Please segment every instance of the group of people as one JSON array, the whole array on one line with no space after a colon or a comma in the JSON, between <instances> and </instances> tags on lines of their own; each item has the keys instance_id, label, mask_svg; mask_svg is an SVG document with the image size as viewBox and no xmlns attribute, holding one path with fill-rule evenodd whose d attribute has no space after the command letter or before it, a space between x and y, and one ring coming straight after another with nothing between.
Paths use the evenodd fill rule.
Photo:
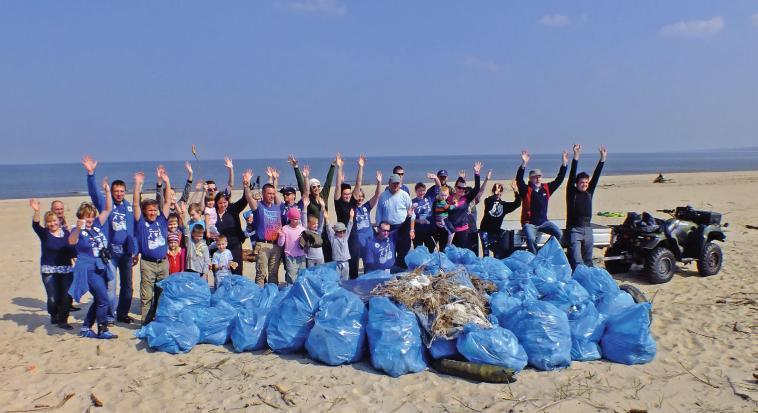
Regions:
<instances>
[{"instance_id":1,"label":"group of people","mask_svg":"<svg viewBox=\"0 0 758 413\"><path fill-rule=\"evenodd\" d=\"M540 169L529 170L527 183L523 180L531 155L525 150L513 184L514 200L503 200L504 186L496 182L484 202L484 215L477 226L477 207L493 174L491 170L481 183L482 162L473 163L473 187L467 184L465 171L460 170L452 186L448 184L449 173L443 169L426 176L434 182L428 189L424 182L415 183L413 195L404 183L404 167L395 166L385 185L382 172L376 170L374 191L368 199L362 186L366 156L357 158L358 171L354 185L345 182L343 157L338 153L331 164L323 184L291 154L288 159L297 181L297 188L286 186L278 189L280 172L270 167L266 169L267 182L259 188L260 176L254 184L252 169L242 173L242 196L236 200L231 199L234 186L234 164L228 156L224 161L229 177L226 189L220 192L214 180L194 183L191 163L184 163L188 174L181 197L177 199L165 168L156 168L156 197L143 199L144 172L135 172L132 203L127 200L125 181L103 179L98 189L95 173L98 162L87 155L82 159L91 201L80 204L75 225L68 227L62 202L54 201L41 226L39 201L29 200L34 213L33 227L41 242L41 271L51 322L66 330L72 328L68 321L72 303L89 291L94 297L80 332L80 336L105 339L117 337L107 328L115 322L134 323L129 313L133 289L131 268L139 263L141 323L149 323L154 317L161 290L156 283L177 272L194 272L217 286L229 274L244 274L243 244L249 239L255 263L256 283L279 283L279 267L284 264L286 284L294 282L300 269L333 261L344 280L357 278L362 263L364 273L375 271L399 272L406 268L405 257L411 246L443 251L449 244L479 252L480 241L483 256L505 257L511 252L502 225L504 217L520 207L522 229L529 251L536 252L542 232L562 239L562 230L547 218L549 198L563 183L570 155L565 150L556 180L543 183ZM574 145L566 197L567 207L566 240L570 265L592 264L592 197L608 153L601 145L600 159L591 178L586 172L576 173L582 146ZM329 198L335 173L334 224L330 223Z\"/></svg>"}]
</instances>

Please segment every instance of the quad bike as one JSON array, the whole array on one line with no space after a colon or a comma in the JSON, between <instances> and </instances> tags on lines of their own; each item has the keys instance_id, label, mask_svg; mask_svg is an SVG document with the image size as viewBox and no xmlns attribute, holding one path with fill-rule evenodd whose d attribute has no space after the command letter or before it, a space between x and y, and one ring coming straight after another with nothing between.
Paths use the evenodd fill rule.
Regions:
<instances>
[{"instance_id":1,"label":"quad bike","mask_svg":"<svg viewBox=\"0 0 758 413\"><path fill-rule=\"evenodd\" d=\"M703 276L715 275L720 271L723 258L721 248L715 241L725 241L726 236L723 230L728 224L721 225L721 214L716 212L702 211L686 206L673 209L656 210L668 214L672 217L666 220L655 218L648 213L638 214L631 211L622 225L612 226L611 246L606 250L604 261L607 271L612 274L626 272L635 264L643 265L652 283L656 284L668 282L674 275L677 262L688 263L696 260L698 272Z\"/></svg>"}]
</instances>

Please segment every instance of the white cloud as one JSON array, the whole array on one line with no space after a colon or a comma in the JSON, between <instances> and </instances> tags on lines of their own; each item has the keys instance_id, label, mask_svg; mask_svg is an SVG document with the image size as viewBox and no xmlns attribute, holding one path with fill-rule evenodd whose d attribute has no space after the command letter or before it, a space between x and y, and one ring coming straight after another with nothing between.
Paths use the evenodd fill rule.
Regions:
<instances>
[{"instance_id":1,"label":"white cloud","mask_svg":"<svg viewBox=\"0 0 758 413\"><path fill-rule=\"evenodd\" d=\"M347 9L336 0L300 0L289 4L289 9L306 12L316 12L337 15L341 16L347 14Z\"/></svg>"},{"instance_id":2,"label":"white cloud","mask_svg":"<svg viewBox=\"0 0 758 413\"><path fill-rule=\"evenodd\" d=\"M712 36L722 31L725 25L724 20L721 16L718 16L708 20L694 20L682 21L663 26L660 31L660 34L664 36L681 37L703 37Z\"/></svg>"},{"instance_id":3,"label":"white cloud","mask_svg":"<svg viewBox=\"0 0 758 413\"><path fill-rule=\"evenodd\" d=\"M464 59L463 63L467 66L488 71L494 73L500 71L500 65L494 62L489 60L484 60L473 56L469 56Z\"/></svg>"},{"instance_id":4,"label":"white cloud","mask_svg":"<svg viewBox=\"0 0 758 413\"><path fill-rule=\"evenodd\" d=\"M569 17L565 15L555 14L551 14L553 15L548 15L542 16L540 20L539 19L539 24L544 26L557 27L563 27L569 25L571 22Z\"/></svg>"},{"instance_id":5,"label":"white cloud","mask_svg":"<svg viewBox=\"0 0 758 413\"><path fill-rule=\"evenodd\" d=\"M758 26L758 13L754 13L750 18L752 24Z\"/></svg>"}]
</instances>

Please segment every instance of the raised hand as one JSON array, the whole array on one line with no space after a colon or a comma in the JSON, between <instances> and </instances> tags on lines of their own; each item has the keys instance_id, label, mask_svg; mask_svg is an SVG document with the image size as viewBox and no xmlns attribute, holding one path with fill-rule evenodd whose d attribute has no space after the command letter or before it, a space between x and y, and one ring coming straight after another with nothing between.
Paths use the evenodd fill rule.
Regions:
<instances>
[{"instance_id":1,"label":"raised hand","mask_svg":"<svg viewBox=\"0 0 758 413\"><path fill-rule=\"evenodd\" d=\"M581 152L581 145L579 144L574 144L572 150L573 148L573 153L574 159L578 160Z\"/></svg>"},{"instance_id":2,"label":"raised hand","mask_svg":"<svg viewBox=\"0 0 758 413\"><path fill-rule=\"evenodd\" d=\"M515 193L518 192L518 185L516 181L517 180L512 180L510 184L511 188Z\"/></svg>"},{"instance_id":3,"label":"raised hand","mask_svg":"<svg viewBox=\"0 0 758 413\"><path fill-rule=\"evenodd\" d=\"M159 180L164 181L168 181L168 177L166 169L161 165L160 165L157 172L158 172L158 176Z\"/></svg>"},{"instance_id":4,"label":"raised hand","mask_svg":"<svg viewBox=\"0 0 758 413\"><path fill-rule=\"evenodd\" d=\"M178 211L179 211L183 214L186 210L187 212L187 204L185 201L181 200L177 203Z\"/></svg>"},{"instance_id":5,"label":"raised hand","mask_svg":"<svg viewBox=\"0 0 758 413\"><path fill-rule=\"evenodd\" d=\"M34 212L39 212L40 210L40 204L38 200L36 199L30 199L29 202L30 207L32 208Z\"/></svg>"},{"instance_id":6,"label":"raised hand","mask_svg":"<svg viewBox=\"0 0 758 413\"><path fill-rule=\"evenodd\" d=\"M492 179L493 171L491 170L489 170L486 176L487 181L488 180Z\"/></svg>"},{"instance_id":7,"label":"raised hand","mask_svg":"<svg viewBox=\"0 0 758 413\"><path fill-rule=\"evenodd\" d=\"M345 178L344 173L340 173L339 176L340 182L345 182Z\"/></svg>"},{"instance_id":8,"label":"raised hand","mask_svg":"<svg viewBox=\"0 0 758 413\"><path fill-rule=\"evenodd\" d=\"M231 158L232 157L226 156L224 158L224 164L227 169L233 169L233 162Z\"/></svg>"},{"instance_id":9,"label":"raised hand","mask_svg":"<svg viewBox=\"0 0 758 413\"><path fill-rule=\"evenodd\" d=\"M247 169L243 172L242 176L242 180L244 187L248 187L250 183L250 181L253 175L253 173L252 169Z\"/></svg>"},{"instance_id":10,"label":"raised hand","mask_svg":"<svg viewBox=\"0 0 758 413\"><path fill-rule=\"evenodd\" d=\"M140 185L142 185L144 182L144 173L142 172L136 172L134 175L135 186Z\"/></svg>"},{"instance_id":11,"label":"raised hand","mask_svg":"<svg viewBox=\"0 0 758 413\"><path fill-rule=\"evenodd\" d=\"M607 150L604 145L600 145L599 151L602 163L603 161L604 163L607 158Z\"/></svg>"},{"instance_id":12,"label":"raised hand","mask_svg":"<svg viewBox=\"0 0 758 413\"><path fill-rule=\"evenodd\" d=\"M364 167L365 165L366 158L364 154L360 154L357 162L359 167Z\"/></svg>"},{"instance_id":13,"label":"raised hand","mask_svg":"<svg viewBox=\"0 0 758 413\"><path fill-rule=\"evenodd\" d=\"M463 169L462 169L458 171L458 176L461 178L465 179L466 177L466 171Z\"/></svg>"},{"instance_id":14,"label":"raised hand","mask_svg":"<svg viewBox=\"0 0 758 413\"><path fill-rule=\"evenodd\" d=\"M429 172L431 173L427 173L426 176L427 178L433 180L434 182L437 177L437 175L433 173Z\"/></svg>"},{"instance_id":15,"label":"raised hand","mask_svg":"<svg viewBox=\"0 0 758 413\"><path fill-rule=\"evenodd\" d=\"M84 155L81 161L82 164L90 175L93 174L97 166L97 161L93 159L90 155Z\"/></svg>"},{"instance_id":16,"label":"raised hand","mask_svg":"<svg viewBox=\"0 0 758 413\"><path fill-rule=\"evenodd\" d=\"M522 150L521 153L522 165L526 166L526 165L529 161L531 157L531 156L527 150Z\"/></svg>"},{"instance_id":17,"label":"raised hand","mask_svg":"<svg viewBox=\"0 0 758 413\"><path fill-rule=\"evenodd\" d=\"M349 212L349 216L351 220L355 217L355 209L353 208L351 208Z\"/></svg>"},{"instance_id":18,"label":"raised hand","mask_svg":"<svg viewBox=\"0 0 758 413\"><path fill-rule=\"evenodd\" d=\"M344 163L344 161L341 155L341 153L337 152L335 158L335 164L339 167L343 167Z\"/></svg>"},{"instance_id":19,"label":"raised hand","mask_svg":"<svg viewBox=\"0 0 758 413\"><path fill-rule=\"evenodd\" d=\"M279 171L277 169L273 168L272 169L272 175L274 179L278 179L280 175Z\"/></svg>"},{"instance_id":20,"label":"raised hand","mask_svg":"<svg viewBox=\"0 0 758 413\"><path fill-rule=\"evenodd\" d=\"M164 166L162 165L158 165L158 166L156 169L156 176L159 182L162 182L163 180L163 174L165 170Z\"/></svg>"},{"instance_id":21,"label":"raised hand","mask_svg":"<svg viewBox=\"0 0 758 413\"><path fill-rule=\"evenodd\" d=\"M291 154L289 155L288 156L288 163L293 167L297 167L298 163L298 160L293 156L295 155Z\"/></svg>"},{"instance_id":22,"label":"raised hand","mask_svg":"<svg viewBox=\"0 0 758 413\"><path fill-rule=\"evenodd\" d=\"M482 162L478 161L477 160L474 164L473 169L476 175L480 174L481 169L483 165Z\"/></svg>"},{"instance_id":23,"label":"raised hand","mask_svg":"<svg viewBox=\"0 0 758 413\"><path fill-rule=\"evenodd\" d=\"M103 178L101 186L104 191L106 194L110 192L110 187L108 178L107 176Z\"/></svg>"},{"instance_id":24,"label":"raised hand","mask_svg":"<svg viewBox=\"0 0 758 413\"><path fill-rule=\"evenodd\" d=\"M273 168L271 166L267 166L266 168L266 172L265 172L267 176L271 179L273 179Z\"/></svg>"},{"instance_id":25,"label":"raised hand","mask_svg":"<svg viewBox=\"0 0 758 413\"><path fill-rule=\"evenodd\" d=\"M317 196L316 199L317 204L322 207L324 207L325 203L322 197L321 196Z\"/></svg>"},{"instance_id":26,"label":"raised hand","mask_svg":"<svg viewBox=\"0 0 758 413\"><path fill-rule=\"evenodd\" d=\"M208 185L203 182L197 182L195 186L195 190L198 191L205 189L206 189L207 186Z\"/></svg>"},{"instance_id":27,"label":"raised hand","mask_svg":"<svg viewBox=\"0 0 758 413\"><path fill-rule=\"evenodd\" d=\"M376 173L376 181L381 184L383 176L381 171L379 170L377 170Z\"/></svg>"},{"instance_id":28,"label":"raised hand","mask_svg":"<svg viewBox=\"0 0 758 413\"><path fill-rule=\"evenodd\" d=\"M190 162L189 161L185 161L184 166L185 166L185 170L188 172L188 176L191 177L193 176L193 170Z\"/></svg>"},{"instance_id":29,"label":"raised hand","mask_svg":"<svg viewBox=\"0 0 758 413\"><path fill-rule=\"evenodd\" d=\"M310 175L310 167L309 165L305 165L302 169L301 174L302 172L303 177L306 178Z\"/></svg>"},{"instance_id":30,"label":"raised hand","mask_svg":"<svg viewBox=\"0 0 758 413\"><path fill-rule=\"evenodd\" d=\"M568 154L569 153L565 150L563 150L562 153L562 163L564 166L567 165L569 157Z\"/></svg>"}]
</instances>

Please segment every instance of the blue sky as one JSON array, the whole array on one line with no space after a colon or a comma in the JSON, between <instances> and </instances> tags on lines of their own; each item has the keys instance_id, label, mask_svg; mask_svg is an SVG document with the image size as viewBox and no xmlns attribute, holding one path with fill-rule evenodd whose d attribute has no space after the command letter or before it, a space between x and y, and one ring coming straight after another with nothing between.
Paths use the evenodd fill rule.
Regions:
<instances>
[{"instance_id":1,"label":"blue sky","mask_svg":"<svg viewBox=\"0 0 758 413\"><path fill-rule=\"evenodd\" d=\"M590 148L604 142L611 151L622 152L756 146L758 129L758 3L753 1L361 1L325 0L65 2L53 1L5 0L0 7L0 163L75 162L85 151L103 160L169 160L189 158L189 143L197 144L205 160L230 154L237 158L283 157L292 151L303 156L330 156L338 150L350 155L408 155L516 153L523 148L554 154L577 140Z\"/></svg>"}]
</instances>

